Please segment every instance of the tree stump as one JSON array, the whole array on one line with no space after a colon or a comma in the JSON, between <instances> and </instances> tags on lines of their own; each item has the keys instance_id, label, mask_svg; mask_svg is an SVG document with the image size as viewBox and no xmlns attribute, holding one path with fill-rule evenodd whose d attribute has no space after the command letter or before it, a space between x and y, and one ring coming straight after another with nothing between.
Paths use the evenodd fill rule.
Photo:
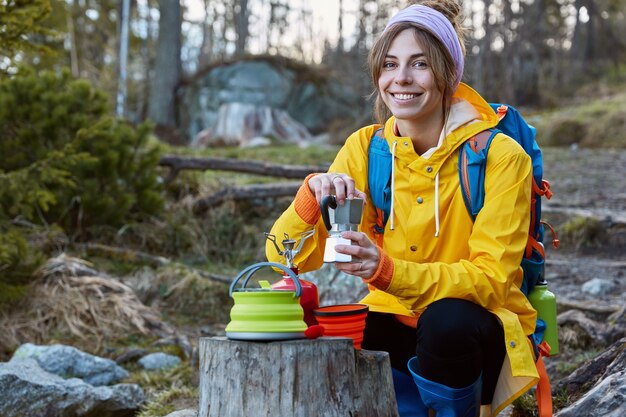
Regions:
<instances>
[{"instance_id":1,"label":"tree stump","mask_svg":"<svg viewBox=\"0 0 626 417\"><path fill-rule=\"evenodd\" d=\"M199 349L200 359L199 410L198 417L241 417L245 416L316 417L398 417L388 353L353 349L352 340L347 338L321 338L314 340L298 340L275 342L259 342L235 341L220 337L200 338Z\"/></svg>"}]
</instances>

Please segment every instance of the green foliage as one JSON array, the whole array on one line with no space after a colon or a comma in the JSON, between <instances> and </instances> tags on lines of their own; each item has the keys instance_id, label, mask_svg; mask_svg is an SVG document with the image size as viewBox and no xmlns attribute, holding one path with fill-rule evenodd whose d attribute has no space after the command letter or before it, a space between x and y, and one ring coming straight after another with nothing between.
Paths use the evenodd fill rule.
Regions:
<instances>
[{"instance_id":1,"label":"green foliage","mask_svg":"<svg viewBox=\"0 0 626 417\"><path fill-rule=\"evenodd\" d=\"M122 225L127 216L137 213L154 214L163 206L155 169L159 159L159 148L148 146L150 127L142 124L137 130L123 122L106 116L108 109L106 96L82 80L72 80L68 72L64 71L59 75L49 72L35 73L31 71L23 71L0 85L0 124L5 126L5 133L0 144L0 154L11 156L0 160L0 169L12 174L6 184L12 185L10 193L3 194L4 214L12 217L20 214L30 221L36 221L33 206L38 207L47 223L61 223L69 234L83 233L83 228L96 224Z\"/></svg>"},{"instance_id":2,"label":"green foliage","mask_svg":"<svg viewBox=\"0 0 626 417\"><path fill-rule=\"evenodd\" d=\"M136 129L125 122L108 117L107 96L83 80L73 80L68 71L35 73L31 70L22 70L13 77L0 82L0 125L4 127L0 137L0 215L0 228L6 235L0 242L0 280L5 279L24 266L24 261L33 255L34 246L28 241L26 231L15 229L15 218L35 228L59 224L67 235L75 239L90 238L90 227L105 224L117 229L128 221L137 221L160 212L163 202L156 169L160 156L159 147L149 145L151 129L147 124Z\"/></svg>"},{"instance_id":3,"label":"green foliage","mask_svg":"<svg viewBox=\"0 0 626 417\"><path fill-rule=\"evenodd\" d=\"M40 24L48 16L51 11L51 7L50 0L5 0L0 3L0 56L8 57L11 61L18 54L26 50L29 51L43 52L47 50L43 45L37 42L34 38L37 35L44 35L51 32Z\"/></svg>"}]
</instances>

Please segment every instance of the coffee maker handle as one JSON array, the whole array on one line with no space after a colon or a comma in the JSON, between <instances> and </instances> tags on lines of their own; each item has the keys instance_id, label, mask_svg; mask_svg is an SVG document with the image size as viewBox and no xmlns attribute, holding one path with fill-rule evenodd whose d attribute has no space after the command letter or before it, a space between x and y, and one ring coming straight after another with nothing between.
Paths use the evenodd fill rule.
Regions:
<instances>
[{"instance_id":1,"label":"coffee maker handle","mask_svg":"<svg viewBox=\"0 0 626 417\"><path fill-rule=\"evenodd\" d=\"M330 222L329 213L329 207L333 209L337 209L337 204L336 197L332 195L327 195L322 198L320 205L321 212L322 218L326 227L329 232L332 227Z\"/></svg>"}]
</instances>

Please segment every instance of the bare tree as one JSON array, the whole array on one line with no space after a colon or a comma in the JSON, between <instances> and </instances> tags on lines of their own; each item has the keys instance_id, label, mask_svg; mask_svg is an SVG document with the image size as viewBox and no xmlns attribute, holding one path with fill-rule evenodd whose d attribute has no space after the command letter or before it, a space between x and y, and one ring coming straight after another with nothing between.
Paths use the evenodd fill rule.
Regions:
<instances>
[{"instance_id":1,"label":"bare tree","mask_svg":"<svg viewBox=\"0 0 626 417\"><path fill-rule=\"evenodd\" d=\"M156 59L151 89L151 96L149 106L149 116L157 125L172 128L176 126L175 109L175 93L181 77L181 28L182 20L180 2L168 0L159 0L159 34L156 49Z\"/></svg>"},{"instance_id":2,"label":"bare tree","mask_svg":"<svg viewBox=\"0 0 626 417\"><path fill-rule=\"evenodd\" d=\"M236 33L235 54L237 56L241 56L245 54L247 41L249 36L249 21L250 13L248 9L248 0L235 0L234 17L234 24Z\"/></svg>"}]
</instances>

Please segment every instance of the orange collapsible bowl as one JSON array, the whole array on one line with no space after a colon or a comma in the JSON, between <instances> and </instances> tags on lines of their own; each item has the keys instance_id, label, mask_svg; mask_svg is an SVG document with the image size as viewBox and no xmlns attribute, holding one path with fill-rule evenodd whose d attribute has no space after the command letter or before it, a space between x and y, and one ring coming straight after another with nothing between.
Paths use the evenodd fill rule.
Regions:
<instances>
[{"instance_id":1,"label":"orange collapsible bowl","mask_svg":"<svg viewBox=\"0 0 626 417\"><path fill-rule=\"evenodd\" d=\"M321 307L314 310L315 317L320 325L324 327L324 336L348 337L353 339L355 349L361 349L361 345L363 338L363 334L365 327L365 320L369 309L367 305L361 304L344 304L340 305L333 305Z\"/></svg>"}]
</instances>

